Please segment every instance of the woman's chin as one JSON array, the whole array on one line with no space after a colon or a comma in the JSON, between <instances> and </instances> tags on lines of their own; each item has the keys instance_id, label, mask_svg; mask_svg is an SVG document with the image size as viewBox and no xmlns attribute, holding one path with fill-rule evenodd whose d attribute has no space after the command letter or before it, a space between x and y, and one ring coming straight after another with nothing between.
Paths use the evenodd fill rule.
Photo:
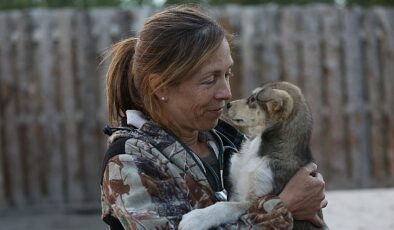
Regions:
<instances>
[{"instance_id":1,"label":"woman's chin","mask_svg":"<svg viewBox=\"0 0 394 230\"><path fill-rule=\"evenodd\" d=\"M213 119L209 121L208 121L201 127L204 127L204 130L207 131L212 129L216 127L218 123L219 119L218 117L217 119Z\"/></svg>"}]
</instances>

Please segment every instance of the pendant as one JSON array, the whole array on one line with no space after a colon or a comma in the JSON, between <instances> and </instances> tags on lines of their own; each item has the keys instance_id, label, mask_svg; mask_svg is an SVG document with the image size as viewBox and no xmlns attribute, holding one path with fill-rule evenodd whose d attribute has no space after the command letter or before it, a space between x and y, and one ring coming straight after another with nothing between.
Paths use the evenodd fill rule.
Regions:
<instances>
[{"instance_id":1,"label":"pendant","mask_svg":"<svg viewBox=\"0 0 394 230\"><path fill-rule=\"evenodd\" d=\"M216 194L214 194L217 201L227 201L227 192L224 188L222 191L216 192L214 193Z\"/></svg>"}]
</instances>

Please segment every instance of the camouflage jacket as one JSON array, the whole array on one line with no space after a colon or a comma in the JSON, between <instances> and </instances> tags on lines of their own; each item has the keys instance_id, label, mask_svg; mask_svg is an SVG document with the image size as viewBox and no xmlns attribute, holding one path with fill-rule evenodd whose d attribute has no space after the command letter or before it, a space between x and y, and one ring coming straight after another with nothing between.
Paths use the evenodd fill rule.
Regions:
<instances>
[{"instance_id":1,"label":"camouflage jacket","mask_svg":"<svg viewBox=\"0 0 394 230\"><path fill-rule=\"evenodd\" d=\"M106 156L111 158L105 161L101 189L102 219L108 223L112 221L113 217L119 220L124 229L177 229L177 226L183 215L193 209L207 207L215 202L214 192L200 163L197 156L193 153L176 138L153 122L147 121L139 128L119 130L113 133L109 139L109 148ZM290 213L279 199L273 196L266 196L257 201L236 223L222 225L220 229L290 229L293 221ZM225 178L229 172L225 170Z\"/></svg>"}]
</instances>

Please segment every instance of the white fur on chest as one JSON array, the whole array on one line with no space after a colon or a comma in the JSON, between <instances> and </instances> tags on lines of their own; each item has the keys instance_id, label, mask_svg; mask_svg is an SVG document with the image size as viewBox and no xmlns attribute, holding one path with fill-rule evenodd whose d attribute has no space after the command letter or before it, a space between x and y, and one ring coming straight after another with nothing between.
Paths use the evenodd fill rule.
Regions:
<instances>
[{"instance_id":1,"label":"white fur on chest","mask_svg":"<svg viewBox=\"0 0 394 230\"><path fill-rule=\"evenodd\" d=\"M273 173L269 166L270 158L266 156L262 157L257 155L261 144L261 135L258 135L257 137L250 141L244 143L239 153L234 155L231 160L230 176L233 184L233 196L232 200L238 201L253 200L270 193L273 188Z\"/></svg>"}]
</instances>

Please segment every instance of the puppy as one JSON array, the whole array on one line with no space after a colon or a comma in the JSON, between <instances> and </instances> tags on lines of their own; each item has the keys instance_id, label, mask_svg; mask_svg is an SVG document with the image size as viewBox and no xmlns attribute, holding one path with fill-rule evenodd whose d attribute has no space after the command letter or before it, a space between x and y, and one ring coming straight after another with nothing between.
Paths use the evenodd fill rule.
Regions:
<instances>
[{"instance_id":1,"label":"puppy","mask_svg":"<svg viewBox=\"0 0 394 230\"><path fill-rule=\"evenodd\" d=\"M244 143L239 153L234 155L231 160L230 176L233 189L230 202L219 202L206 208L194 210L184 215L179 226L180 230L194 229L207 229L225 223L235 222L250 206L252 202L265 195L271 194L278 195L290 179L300 168L313 160L309 146L312 127L312 118L310 109L300 89L296 86L287 82L272 82L254 90L250 97L228 103L224 115L227 120L247 133L251 138ZM294 230L328 229L328 227L318 228L306 221L294 221Z\"/></svg>"}]
</instances>

